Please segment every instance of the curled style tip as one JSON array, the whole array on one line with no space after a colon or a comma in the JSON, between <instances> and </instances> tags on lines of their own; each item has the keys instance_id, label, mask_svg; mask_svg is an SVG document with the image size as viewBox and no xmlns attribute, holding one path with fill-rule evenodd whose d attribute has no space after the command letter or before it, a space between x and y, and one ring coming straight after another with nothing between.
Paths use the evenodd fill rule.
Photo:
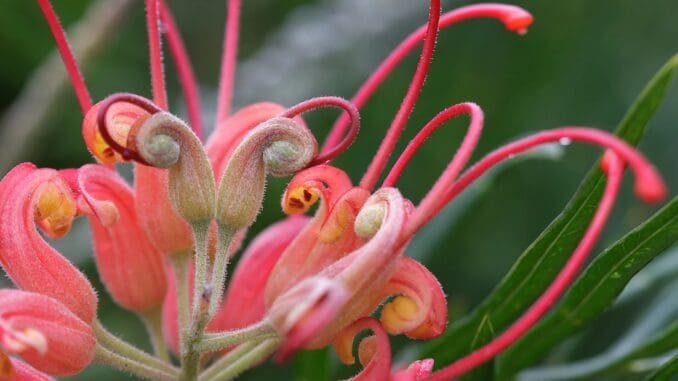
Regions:
<instances>
[{"instance_id":1,"label":"curled style tip","mask_svg":"<svg viewBox=\"0 0 678 381\"><path fill-rule=\"evenodd\" d=\"M146 98L130 93L117 93L108 97L101 102L97 114L97 126L101 135L104 140L113 150L117 152L126 160L133 160L142 164L151 165L146 161L134 150L130 146L130 137L128 137L128 141L126 146L124 146L114 139L107 123L107 115L110 108L115 104L119 102L123 102L131 104L138 107L152 115L162 111L162 109ZM130 136L135 135L131 132Z\"/></svg>"},{"instance_id":2,"label":"curled style tip","mask_svg":"<svg viewBox=\"0 0 678 381\"><path fill-rule=\"evenodd\" d=\"M354 141L359 131L360 125L360 116L357 107L350 101L340 97L327 96L310 99L302 102L290 108L281 115L284 117L293 118L304 112L319 108L328 107L336 107L344 110L348 115L350 119L350 128L341 141L330 147L325 147L318 156L311 161L308 165L309 167L328 162L347 149Z\"/></svg>"}]
</instances>

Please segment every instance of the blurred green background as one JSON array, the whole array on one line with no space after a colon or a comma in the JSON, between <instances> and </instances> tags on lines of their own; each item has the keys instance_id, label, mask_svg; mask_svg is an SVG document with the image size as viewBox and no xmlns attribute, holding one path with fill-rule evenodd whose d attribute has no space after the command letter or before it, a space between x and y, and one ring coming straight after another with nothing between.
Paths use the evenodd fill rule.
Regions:
<instances>
[{"instance_id":1,"label":"blurred green background","mask_svg":"<svg viewBox=\"0 0 678 381\"><path fill-rule=\"evenodd\" d=\"M442 31L426 85L396 152L400 152L409 138L439 110L462 101L476 101L486 113L485 131L474 158L511 139L542 129L566 125L585 125L611 131L653 73L678 50L678 4L675 0L621 1L517 1L535 15L535 22L525 37L509 33L495 20L470 21ZM260 0L244 3L235 95L236 107L263 99L290 105L318 94L350 97L362 82L401 39L426 20L427 2L407 0ZM449 218L436 222L439 232L424 232L435 239L415 243L410 254L422 257L444 285L453 318L469 310L487 295L519 254L559 212L599 153L597 149L574 144L565 148L561 160L532 160L507 168L494 178L491 187L464 199ZM133 1L113 32L108 33L82 68L95 101L113 92L126 91L150 97L149 75L142 1ZM28 81L53 50L54 42L35 2L0 0L0 115L8 111ZM49 106L48 114L25 141L1 140L0 149L17 151L0 164L1 175L20 160L57 168L78 166L91 160L80 137L81 115L72 91L66 86ZM208 128L214 112L225 11L225 1L174 1L169 1L185 39L198 78ZM410 55L362 110L362 128L356 142L334 162L358 182L400 103L416 65L417 54ZM459 118L437 133L414 158L398 184L404 194L415 203L422 197L451 158L465 130L467 120ZM678 141L675 129L678 122L678 88L671 89L640 147L665 176L673 195L678 187ZM600 246L608 244L649 216L655 208L634 199L628 179ZM579 358L599 353L624 330L635 308L607 314L584 333L589 338L573 352ZM99 315L112 330L145 346L141 325L129 314L116 308L103 294ZM95 278L86 233L76 225L74 235L58 245ZM286 180L271 180L263 211L250 235L282 217L278 203ZM55 8L67 28L79 22L92 1L55 1ZM167 77L172 111L186 116L172 62L168 56ZM242 379L293 378L291 365L273 366L246 373ZM337 114L334 110L310 113L307 120L321 140ZM73 380L119 380L127 377L102 367L94 367ZM0 136L11 136L6 129L26 129L25 125L8 123L6 114ZM444 11L469 2L443 1ZM55 75L64 70L57 65Z\"/></svg>"}]
</instances>

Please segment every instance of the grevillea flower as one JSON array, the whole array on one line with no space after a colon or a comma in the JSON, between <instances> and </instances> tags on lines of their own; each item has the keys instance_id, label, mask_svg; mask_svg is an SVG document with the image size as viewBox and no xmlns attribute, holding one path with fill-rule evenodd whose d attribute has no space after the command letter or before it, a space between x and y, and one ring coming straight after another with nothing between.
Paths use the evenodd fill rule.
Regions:
<instances>
[{"instance_id":1,"label":"grevillea flower","mask_svg":"<svg viewBox=\"0 0 678 381\"><path fill-rule=\"evenodd\" d=\"M431 0L428 22L403 41L350 100L328 96L309 99L289 107L263 101L229 113L238 39L240 0L230 0L215 131L203 145L198 93L191 67L169 7L161 0L146 0L153 100L129 93L113 94L94 105L49 0L38 0L55 38L83 112L82 134L88 149L98 163L61 171L20 164L4 177L0 189L0 263L18 287L38 294L21 291L0 291L0 328L4 352L19 353L29 364L51 375L73 374L89 364L96 349L97 360L150 379L228 379L274 354L282 361L298 350L333 346L342 362L354 364L353 341L362 330L373 332L359 343L358 358L364 368L355 380L434 380L456 378L497 355L532 327L571 283L601 232L615 199L625 165L635 173L637 196L648 202L660 201L667 192L660 177L644 157L627 144L606 132L584 127L564 127L541 132L496 149L464 172L483 129L483 112L477 104L466 102L447 107L421 128L386 175L381 187L376 186L416 103L430 66L438 31L465 19L492 18L501 21L509 31L524 34L533 17L520 7L498 4L477 4L442 13L440 0ZM417 360L403 369L393 370L388 334L426 340L443 334L448 322L445 294L432 271L403 253L416 233L473 181L502 160L536 146L565 138L597 145L607 150L601 165L607 176L606 190L586 234L553 284L516 323L477 351L434 372L432 359ZM41 237L35 225L52 239L66 235L75 217L87 215L94 238L94 253L102 282L117 303L147 319L157 357L138 350L109 334L96 319L96 297L88 280ZM372 161L359 184L353 184L345 172L329 163L356 138L360 124L358 111L401 60L420 44L424 44L416 71L404 99ZM395 187L399 176L424 141L440 126L464 113L471 119L462 145L426 196L416 205ZM288 218L265 229L244 252L225 292L226 267L261 209L267 175L292 177L280 202ZM169 113L161 55L161 23L184 90L190 124ZM321 146L300 115L325 106L344 111ZM1 354L0 368L6 375L27 373L24 364ZM133 162L134 184L130 185L115 173L114 163ZM165 340L181 360L181 368L174 367L165 350L157 316L161 308ZM319 203L313 217L300 216ZM210 360L210 368L199 369Z\"/></svg>"},{"instance_id":2,"label":"grevillea flower","mask_svg":"<svg viewBox=\"0 0 678 381\"><path fill-rule=\"evenodd\" d=\"M0 348L7 353L19 355L31 366L50 375L65 376L78 373L93 361L96 340L92 328L55 299L43 295L17 290L2 289L0 295ZM7 366L6 357L3 366Z\"/></svg>"}]
</instances>

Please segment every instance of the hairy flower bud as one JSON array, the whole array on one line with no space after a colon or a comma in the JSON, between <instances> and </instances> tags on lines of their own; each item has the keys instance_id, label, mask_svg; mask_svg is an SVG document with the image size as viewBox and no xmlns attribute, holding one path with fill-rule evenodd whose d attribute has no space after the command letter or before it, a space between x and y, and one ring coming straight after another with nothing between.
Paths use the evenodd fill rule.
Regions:
<instances>
[{"instance_id":1,"label":"hairy flower bud","mask_svg":"<svg viewBox=\"0 0 678 381\"><path fill-rule=\"evenodd\" d=\"M220 223L235 229L246 227L253 223L260 209L264 193L266 173L276 176L284 176L292 174L306 166L317 153L317 143L311 132L305 127L289 118L277 117L264 122L249 132L232 154L220 182L217 209L217 218Z\"/></svg>"},{"instance_id":2,"label":"hairy flower bud","mask_svg":"<svg viewBox=\"0 0 678 381\"><path fill-rule=\"evenodd\" d=\"M134 137L134 145L140 157L152 166L163 168L168 168L169 174L168 182L170 198L175 209L189 223L203 222L210 221L214 215L214 207L215 183L211 167L201 142L185 123L171 114L164 112L158 112L146 119L133 131Z\"/></svg>"},{"instance_id":3,"label":"hairy flower bud","mask_svg":"<svg viewBox=\"0 0 678 381\"><path fill-rule=\"evenodd\" d=\"M56 170L48 169L39 169L31 164L25 163L17 166L6 175L0 183L0 215L2 219L0 226L0 263L7 274L19 288L53 297L62 303L87 323L92 323L96 313L97 299L91 284L83 274L44 240L36 229L36 223L45 228L46 234L55 237L60 237L66 233L74 215L75 202L69 186Z\"/></svg>"},{"instance_id":4,"label":"hairy flower bud","mask_svg":"<svg viewBox=\"0 0 678 381\"><path fill-rule=\"evenodd\" d=\"M93 359L96 341L92 328L55 299L42 295L19 290L4 289L0 291L0 304L2 308L0 312L0 345L6 350L19 355L30 364L37 369L52 375L61 376L71 375L79 372L91 363Z\"/></svg>"}]
</instances>

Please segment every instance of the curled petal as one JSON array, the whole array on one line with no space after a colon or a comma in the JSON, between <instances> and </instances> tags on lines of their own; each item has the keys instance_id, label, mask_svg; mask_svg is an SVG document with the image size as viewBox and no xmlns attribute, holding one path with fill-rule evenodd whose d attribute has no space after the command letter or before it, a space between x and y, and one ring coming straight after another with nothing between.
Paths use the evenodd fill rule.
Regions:
<instances>
[{"instance_id":1,"label":"curled petal","mask_svg":"<svg viewBox=\"0 0 678 381\"><path fill-rule=\"evenodd\" d=\"M298 214L307 212L310 207L318 200L322 197L323 203L323 211L326 211L334 206L339 198L350 189L353 187L350 179L346 173L338 168L327 165L317 165L304 170L297 173L288 184L284 195L281 202L283 211L287 214Z\"/></svg>"},{"instance_id":2,"label":"curled petal","mask_svg":"<svg viewBox=\"0 0 678 381\"><path fill-rule=\"evenodd\" d=\"M0 332L5 340L18 332L38 332L46 341L45 351L41 353L32 346L17 347L17 353L26 361L38 370L57 376L65 376L77 373L90 364L94 356L96 341L92 328L56 300L43 295L17 290L0 290L0 304L3 308L0 312Z\"/></svg>"},{"instance_id":3,"label":"curled petal","mask_svg":"<svg viewBox=\"0 0 678 381\"><path fill-rule=\"evenodd\" d=\"M101 101L88 110L84 118L82 128L82 133L86 146L95 159L102 164L108 165L119 162L127 161L121 154L115 151L105 140L101 133L98 123L98 117L102 104L106 101ZM106 114L106 124L112 139L120 145L126 145L127 140L131 129L134 124L143 117L147 117L149 113L137 105L127 102L116 102L110 106L109 110Z\"/></svg>"},{"instance_id":4,"label":"curled petal","mask_svg":"<svg viewBox=\"0 0 678 381\"><path fill-rule=\"evenodd\" d=\"M331 206L323 197L323 203L313 218L286 249L276 264L268 279L265 297L266 305L270 306L277 297L281 295L303 279L317 274L330 265L354 250L364 242L354 234L352 227L356 217L369 195L367 191L359 188L352 188L339 197ZM331 188L320 194L335 192Z\"/></svg>"},{"instance_id":5,"label":"curled petal","mask_svg":"<svg viewBox=\"0 0 678 381\"><path fill-rule=\"evenodd\" d=\"M217 180L224 170L229 158L244 136L251 130L262 123L281 114L286 109L284 106L270 102L262 102L252 104L242 108L219 124L209 138L206 144L206 150ZM297 122L301 122L300 118Z\"/></svg>"},{"instance_id":6,"label":"curled petal","mask_svg":"<svg viewBox=\"0 0 678 381\"><path fill-rule=\"evenodd\" d=\"M323 277L316 277L305 279L276 300L267 315L275 329L284 337L284 341L276 356L277 361L283 361L293 354L298 349L306 346L308 342L316 337L337 315L341 311L348 299L349 295L341 283Z\"/></svg>"},{"instance_id":7,"label":"curled petal","mask_svg":"<svg viewBox=\"0 0 678 381\"><path fill-rule=\"evenodd\" d=\"M289 118L278 117L269 120L252 129L242 140L231 156L220 181L217 208L217 218L218 222L235 230L251 225L259 212L264 195L265 177L267 173L276 176L283 176L290 175L303 168L315 157L317 150L317 143L312 133L304 126Z\"/></svg>"},{"instance_id":8,"label":"curled petal","mask_svg":"<svg viewBox=\"0 0 678 381\"><path fill-rule=\"evenodd\" d=\"M230 284L220 308L208 326L209 331L223 331L233 329L242 328L261 320L265 315L264 294L265 286L271 271L282 253L308 222L308 218L295 216L272 225L258 235L243 254L233 275Z\"/></svg>"},{"instance_id":9,"label":"curled petal","mask_svg":"<svg viewBox=\"0 0 678 381\"><path fill-rule=\"evenodd\" d=\"M79 170L79 184L83 197L92 210L96 211L113 207L118 217L113 225L101 217L101 213L91 213L89 219L93 235L97 265L104 284L117 303L130 310L140 312L159 307L162 303L166 292L166 280L161 255L147 238L138 221L134 207L134 195L128 185L112 170L97 165L86 165Z\"/></svg>"},{"instance_id":10,"label":"curled petal","mask_svg":"<svg viewBox=\"0 0 678 381\"><path fill-rule=\"evenodd\" d=\"M380 320L386 331L392 334L404 334L411 338L418 339L429 339L439 336L444 330L447 323L447 307L445 296L439 283L433 274L425 267L415 260L408 257L403 257L398 264L393 275L382 291L382 296L398 295L383 307Z\"/></svg>"},{"instance_id":11,"label":"curled petal","mask_svg":"<svg viewBox=\"0 0 678 381\"><path fill-rule=\"evenodd\" d=\"M381 303L380 292L387 283L401 258L404 247L400 243L400 238L405 221L408 207L405 200L395 188L382 188L368 199L355 220L354 227L356 234L367 241L363 246L351 252L323 269L318 275L340 283L348 293L349 300L328 326L316 335L313 339L304 346L307 348L317 348L331 343L339 332L358 319L369 315Z\"/></svg>"},{"instance_id":12,"label":"curled petal","mask_svg":"<svg viewBox=\"0 0 678 381\"><path fill-rule=\"evenodd\" d=\"M0 226L0 263L9 277L20 288L53 297L62 303L87 323L91 323L96 315L97 298L90 283L82 273L43 239L36 228L36 223L41 226L47 235L54 237L63 236L68 231L75 213L75 202L69 186L55 169L39 169L28 162L17 166L8 173L0 183L0 216L3 222Z\"/></svg>"},{"instance_id":13,"label":"curled petal","mask_svg":"<svg viewBox=\"0 0 678 381\"><path fill-rule=\"evenodd\" d=\"M391 359L390 346L387 334L377 320L367 317L358 320L341 332L337 337L334 343L334 348L342 362L346 364L353 364L355 360L353 353L353 343L358 333L365 330L369 330L373 331L374 335L364 338L360 343L358 349L358 356L361 364L364 368L360 373L350 379L355 381L386 380L390 378Z\"/></svg>"}]
</instances>

